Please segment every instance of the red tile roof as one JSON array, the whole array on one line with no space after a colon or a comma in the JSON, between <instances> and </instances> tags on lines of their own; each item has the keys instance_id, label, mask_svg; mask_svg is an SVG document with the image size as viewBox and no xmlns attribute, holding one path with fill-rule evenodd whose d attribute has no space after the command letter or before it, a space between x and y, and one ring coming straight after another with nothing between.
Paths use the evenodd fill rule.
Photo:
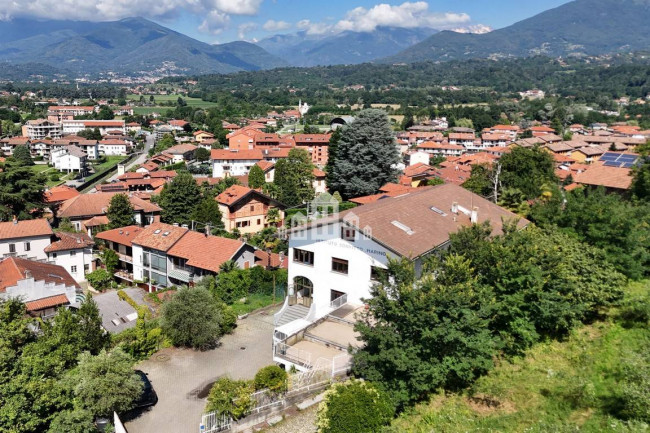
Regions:
<instances>
[{"instance_id":1,"label":"red tile roof","mask_svg":"<svg viewBox=\"0 0 650 433\"><path fill-rule=\"evenodd\" d=\"M94 244L93 240L85 233L76 233L58 232L54 234L58 240L53 242L43 250L47 253L52 252L72 250L80 249L90 247Z\"/></svg>"},{"instance_id":2,"label":"red tile roof","mask_svg":"<svg viewBox=\"0 0 650 433\"><path fill-rule=\"evenodd\" d=\"M166 252L189 231L187 228L179 227L162 223L154 223L144 229L136 236L132 240L132 244L140 245L140 246Z\"/></svg>"},{"instance_id":3,"label":"red tile roof","mask_svg":"<svg viewBox=\"0 0 650 433\"><path fill-rule=\"evenodd\" d=\"M20 238L24 237L43 236L52 235L53 233L52 229L47 219L36 219L34 220L21 220L14 223L13 221L0 223L0 240Z\"/></svg>"},{"instance_id":4,"label":"red tile roof","mask_svg":"<svg viewBox=\"0 0 650 433\"><path fill-rule=\"evenodd\" d=\"M81 288L78 284L63 267L47 263L43 263L20 258L10 257L0 261L0 292L5 292L7 287L15 286L18 281L25 279L28 270L35 281L44 281L48 283L63 284L67 287Z\"/></svg>"},{"instance_id":5,"label":"red tile roof","mask_svg":"<svg viewBox=\"0 0 650 433\"><path fill-rule=\"evenodd\" d=\"M104 192L99 192L91 194L82 194L66 201L62 205L57 216L63 218L87 217L105 215L110 204L111 198L118 193ZM130 202L136 211L143 211L147 213L152 212L160 212L161 208L150 202L141 199L132 195L128 195Z\"/></svg>"},{"instance_id":6,"label":"red tile roof","mask_svg":"<svg viewBox=\"0 0 650 433\"><path fill-rule=\"evenodd\" d=\"M112 242L130 247L132 246L132 240L144 229L136 225L128 226L101 232L95 235L96 238Z\"/></svg>"},{"instance_id":7,"label":"red tile roof","mask_svg":"<svg viewBox=\"0 0 650 433\"><path fill-rule=\"evenodd\" d=\"M229 206L235 203L253 191L252 189L239 185L233 185L226 189L223 193L219 194L216 198L217 202Z\"/></svg>"},{"instance_id":8,"label":"red tile roof","mask_svg":"<svg viewBox=\"0 0 650 433\"><path fill-rule=\"evenodd\" d=\"M602 186L608 188L626 190L630 188L632 181L631 169L616 167L610 167L599 164L592 164L585 171L574 175L574 181L580 184L594 186Z\"/></svg>"},{"instance_id":9,"label":"red tile roof","mask_svg":"<svg viewBox=\"0 0 650 433\"><path fill-rule=\"evenodd\" d=\"M312 173L313 171L313 175L317 178L321 178L326 177L326 173L322 170L317 168L313 168Z\"/></svg>"},{"instance_id":10,"label":"red tile roof","mask_svg":"<svg viewBox=\"0 0 650 433\"><path fill-rule=\"evenodd\" d=\"M60 294L48 297L39 299L34 301L26 302L25 305L28 312L36 311L40 310L69 304L69 300L65 294Z\"/></svg>"},{"instance_id":11,"label":"red tile roof","mask_svg":"<svg viewBox=\"0 0 650 433\"><path fill-rule=\"evenodd\" d=\"M280 255L275 253L270 253L270 266L274 268L281 268L288 269L288 264L289 262L285 256L283 261L280 260ZM262 250L257 250L254 252L256 264L263 267L269 266L269 254Z\"/></svg>"},{"instance_id":12,"label":"red tile roof","mask_svg":"<svg viewBox=\"0 0 650 433\"><path fill-rule=\"evenodd\" d=\"M256 162L256 166L257 165L265 172L266 172L274 167L274 163L265 160L261 160L261 161Z\"/></svg>"},{"instance_id":13,"label":"red tile roof","mask_svg":"<svg viewBox=\"0 0 650 433\"><path fill-rule=\"evenodd\" d=\"M187 264L194 267L208 270L214 272L219 272L221 264L231 259L242 247L244 243L240 241L232 239L214 236L206 236L198 232L188 231L185 235L168 250L166 254L187 259Z\"/></svg>"},{"instance_id":14,"label":"red tile roof","mask_svg":"<svg viewBox=\"0 0 650 433\"><path fill-rule=\"evenodd\" d=\"M45 191L44 196L46 203L54 203L61 202L80 195L80 193L74 188L70 187L66 185L59 186L53 187Z\"/></svg>"}]
</instances>

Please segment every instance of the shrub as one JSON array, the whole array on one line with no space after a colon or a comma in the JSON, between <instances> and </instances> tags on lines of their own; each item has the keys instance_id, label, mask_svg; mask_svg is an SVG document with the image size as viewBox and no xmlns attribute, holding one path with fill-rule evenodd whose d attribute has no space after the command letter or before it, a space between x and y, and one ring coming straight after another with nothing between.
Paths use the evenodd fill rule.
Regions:
<instances>
[{"instance_id":1,"label":"shrub","mask_svg":"<svg viewBox=\"0 0 650 433\"><path fill-rule=\"evenodd\" d=\"M275 365L271 365L260 369L255 376L253 383L256 391L267 389L273 392L279 393L287 391L288 385L288 375L285 370Z\"/></svg>"},{"instance_id":2,"label":"shrub","mask_svg":"<svg viewBox=\"0 0 650 433\"><path fill-rule=\"evenodd\" d=\"M112 280L112 276L109 272L104 269L98 269L86 275L87 282L96 290L102 291L106 289L111 286Z\"/></svg>"},{"instance_id":3,"label":"shrub","mask_svg":"<svg viewBox=\"0 0 650 433\"><path fill-rule=\"evenodd\" d=\"M60 181L60 177L59 173L54 173L49 176L50 181L55 182L56 182Z\"/></svg>"},{"instance_id":4,"label":"shrub","mask_svg":"<svg viewBox=\"0 0 650 433\"><path fill-rule=\"evenodd\" d=\"M626 360L623 369L623 378L621 386L621 397L623 404L623 409L622 413L625 417L646 422L650 422L650 366L647 360L650 359L650 348L643 353L635 353Z\"/></svg>"},{"instance_id":5,"label":"shrub","mask_svg":"<svg viewBox=\"0 0 650 433\"><path fill-rule=\"evenodd\" d=\"M379 431L390 422L394 414L394 406L386 394L371 383L358 380L352 380L344 383L335 384L326 393L318 409L318 425L320 433L346 433L350 432L361 433L371 433Z\"/></svg>"},{"instance_id":6,"label":"shrub","mask_svg":"<svg viewBox=\"0 0 650 433\"><path fill-rule=\"evenodd\" d=\"M220 414L228 415L236 420L244 417L253 406L253 402L251 395L254 389L252 383L247 381L235 380L225 377L216 381L210 391L208 398L208 403L206 409L207 412L216 412Z\"/></svg>"}]
</instances>

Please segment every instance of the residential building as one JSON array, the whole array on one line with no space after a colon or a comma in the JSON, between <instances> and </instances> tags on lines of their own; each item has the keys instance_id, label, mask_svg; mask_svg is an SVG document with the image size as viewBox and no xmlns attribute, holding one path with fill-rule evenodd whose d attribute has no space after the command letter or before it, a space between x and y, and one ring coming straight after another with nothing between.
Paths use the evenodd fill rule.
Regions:
<instances>
[{"instance_id":1,"label":"residential building","mask_svg":"<svg viewBox=\"0 0 650 433\"><path fill-rule=\"evenodd\" d=\"M497 146L504 147L510 142L510 136L506 134L484 133L481 138L484 148Z\"/></svg>"},{"instance_id":2,"label":"residential building","mask_svg":"<svg viewBox=\"0 0 650 433\"><path fill-rule=\"evenodd\" d=\"M193 133L193 136L196 142L201 143L205 140L210 140L215 138L214 134L201 130L200 130Z\"/></svg>"},{"instance_id":3,"label":"residential building","mask_svg":"<svg viewBox=\"0 0 650 433\"><path fill-rule=\"evenodd\" d=\"M70 145L74 145L82 149L86 153L88 160L96 160L99 156L99 146L97 140L91 140L80 137L75 135L71 135L60 139L54 140L51 144L52 149L59 147Z\"/></svg>"},{"instance_id":4,"label":"residential building","mask_svg":"<svg viewBox=\"0 0 650 433\"><path fill-rule=\"evenodd\" d=\"M65 201L61 205L56 215L58 219L67 218L70 220L77 230L82 230L87 232L91 236L104 226L108 224L108 219L106 215L107 210L110 205L111 198L118 193L104 192L98 192L90 194L83 194ZM134 209L134 219L137 224L143 226L149 225L159 219L161 208L149 201L146 201L132 194L128 194L129 200Z\"/></svg>"},{"instance_id":5,"label":"residential building","mask_svg":"<svg viewBox=\"0 0 650 433\"><path fill-rule=\"evenodd\" d=\"M309 369L317 357L306 354L311 351L303 345L302 353L292 349L306 339L303 335L315 324L346 306L345 316L364 305L364 300L371 296L370 290L388 264L389 259L404 258L413 262L417 274L421 274L424 261L431 255L448 247L450 234L476 223L490 222L494 234L501 234L506 222L516 221L519 228L526 226L528 221L459 186L447 184L419 190L361 206L348 211L312 221L289 229L289 294L282 309L275 317L276 328L274 334L274 360L288 367L294 365L301 370ZM295 317L299 312L298 319L287 322L286 317ZM337 353L331 353L328 358L336 357Z\"/></svg>"},{"instance_id":6,"label":"residential building","mask_svg":"<svg viewBox=\"0 0 650 433\"><path fill-rule=\"evenodd\" d=\"M165 150L164 153L171 156L174 164L182 162L186 162L194 160L194 157L197 146L187 143L185 144L179 144L171 147Z\"/></svg>"},{"instance_id":7,"label":"residential building","mask_svg":"<svg viewBox=\"0 0 650 433\"><path fill-rule=\"evenodd\" d=\"M131 146L131 145L124 140L118 139L106 139L99 141L98 145L99 153L108 156L128 156Z\"/></svg>"},{"instance_id":8,"label":"residential building","mask_svg":"<svg viewBox=\"0 0 650 433\"><path fill-rule=\"evenodd\" d=\"M0 261L0 299L18 298L24 302L28 313L33 316L48 319L55 315L58 308L77 303L77 298L82 292L80 286L63 267L52 264L14 257L9 257Z\"/></svg>"},{"instance_id":9,"label":"residential building","mask_svg":"<svg viewBox=\"0 0 650 433\"><path fill-rule=\"evenodd\" d=\"M269 183L273 182L274 178L275 168L275 164L271 162L264 160L256 162L258 163L255 164L260 167L264 173L265 178L265 182Z\"/></svg>"},{"instance_id":10,"label":"residential building","mask_svg":"<svg viewBox=\"0 0 650 433\"><path fill-rule=\"evenodd\" d=\"M547 126L534 126L529 128L529 129L534 137L538 136L542 136L550 134L555 134L556 132L555 130Z\"/></svg>"},{"instance_id":11,"label":"residential building","mask_svg":"<svg viewBox=\"0 0 650 433\"><path fill-rule=\"evenodd\" d=\"M157 126L154 130L155 140L157 142L161 140L164 136L168 134L173 136L174 134L174 130L171 126L167 125L159 125L161 126Z\"/></svg>"},{"instance_id":12,"label":"residential building","mask_svg":"<svg viewBox=\"0 0 650 433\"><path fill-rule=\"evenodd\" d=\"M48 261L62 267L78 282L83 282L86 280L85 275L93 270L93 259L92 248L94 244L93 240L85 233L74 233L58 232L53 235L54 241L43 250L47 255Z\"/></svg>"},{"instance_id":13,"label":"residential building","mask_svg":"<svg viewBox=\"0 0 650 433\"><path fill-rule=\"evenodd\" d=\"M298 148L304 149L308 151L312 159L312 163L320 167L324 167L328 161L328 155L329 143L331 136L330 134L295 134L293 137L295 141L295 146Z\"/></svg>"},{"instance_id":14,"label":"residential building","mask_svg":"<svg viewBox=\"0 0 650 433\"><path fill-rule=\"evenodd\" d=\"M88 159L86 154L82 149L75 145L66 145L68 146L63 146L53 149L50 156L50 161L55 168L60 171L69 173L74 172L80 173L83 177L88 171Z\"/></svg>"},{"instance_id":15,"label":"residential building","mask_svg":"<svg viewBox=\"0 0 650 433\"><path fill-rule=\"evenodd\" d=\"M52 106L48 107L48 120L53 123L59 123L65 120L74 120L75 116L87 116L99 111L99 106L72 106Z\"/></svg>"},{"instance_id":16,"label":"residential building","mask_svg":"<svg viewBox=\"0 0 650 433\"><path fill-rule=\"evenodd\" d=\"M474 146L474 142L476 138L473 133L449 133L448 140L449 144L462 146L466 149L472 149Z\"/></svg>"},{"instance_id":17,"label":"residential building","mask_svg":"<svg viewBox=\"0 0 650 433\"><path fill-rule=\"evenodd\" d=\"M500 134L504 134L508 136L510 141L516 140L518 135L520 132L520 127L515 125L496 125L491 128L489 128L489 132L494 133Z\"/></svg>"},{"instance_id":18,"label":"residential building","mask_svg":"<svg viewBox=\"0 0 650 433\"><path fill-rule=\"evenodd\" d=\"M429 141L421 143L417 147L418 151L425 152L429 154L436 155L445 156L443 157L452 156L460 156L466 152L466 148L464 146L457 144L453 144L446 142L440 143Z\"/></svg>"},{"instance_id":19,"label":"residential building","mask_svg":"<svg viewBox=\"0 0 650 433\"><path fill-rule=\"evenodd\" d=\"M229 176L240 176L248 174L251 167L259 161L266 159L261 149L240 150L232 149L212 149L211 156L213 167L213 177L218 178L223 178Z\"/></svg>"},{"instance_id":20,"label":"residential building","mask_svg":"<svg viewBox=\"0 0 650 433\"><path fill-rule=\"evenodd\" d=\"M124 120L62 120L63 134L71 134L75 135L86 129L93 129L97 128L100 132L102 136L107 135L109 131L117 130L122 132L122 134L126 134L126 129Z\"/></svg>"},{"instance_id":21,"label":"residential building","mask_svg":"<svg viewBox=\"0 0 650 433\"><path fill-rule=\"evenodd\" d=\"M29 120L22 128L22 135L28 137L33 140L43 139L47 137L54 139L62 137L63 131L62 127L60 123L53 123L45 119L38 119L36 120Z\"/></svg>"},{"instance_id":22,"label":"residential building","mask_svg":"<svg viewBox=\"0 0 650 433\"><path fill-rule=\"evenodd\" d=\"M190 125L187 121L183 120L170 120L169 122L168 120L168 124L174 131L183 132L184 132L186 126Z\"/></svg>"},{"instance_id":23,"label":"residential building","mask_svg":"<svg viewBox=\"0 0 650 433\"><path fill-rule=\"evenodd\" d=\"M314 179L312 183L316 195L327 192L326 179L326 174L323 170L316 168L313 169Z\"/></svg>"},{"instance_id":24,"label":"residential building","mask_svg":"<svg viewBox=\"0 0 650 433\"><path fill-rule=\"evenodd\" d=\"M105 242L105 247L112 250L117 254L119 259L118 264L115 270L115 277L128 283L132 283L134 279L133 276L133 248L132 241L138 234L144 230L141 226L133 225L110 230L103 231L96 234L95 238Z\"/></svg>"},{"instance_id":25,"label":"residential building","mask_svg":"<svg viewBox=\"0 0 650 433\"><path fill-rule=\"evenodd\" d=\"M31 143L29 137L7 137L0 140L0 151L4 154L2 155L8 156L12 155L14 150L16 146L20 145L24 145L30 147Z\"/></svg>"},{"instance_id":26,"label":"residential building","mask_svg":"<svg viewBox=\"0 0 650 433\"><path fill-rule=\"evenodd\" d=\"M273 226L280 227L283 223L286 206L256 190L251 189L240 185L233 185L220 194L216 197L222 217L226 231L233 232L236 228L241 234L250 233L256 233L266 227ZM270 209L277 209L277 219L269 220L268 214Z\"/></svg>"},{"instance_id":27,"label":"residential building","mask_svg":"<svg viewBox=\"0 0 650 433\"><path fill-rule=\"evenodd\" d=\"M21 220L14 218L11 222L0 222L0 258L13 257L18 257L33 260L47 260L47 256L44 250L50 244L53 231L47 219Z\"/></svg>"}]
</instances>

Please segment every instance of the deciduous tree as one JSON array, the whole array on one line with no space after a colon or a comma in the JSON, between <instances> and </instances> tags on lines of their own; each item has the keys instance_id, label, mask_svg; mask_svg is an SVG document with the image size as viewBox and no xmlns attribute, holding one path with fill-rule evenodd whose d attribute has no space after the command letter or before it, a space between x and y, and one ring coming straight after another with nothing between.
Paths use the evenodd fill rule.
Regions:
<instances>
[{"instance_id":1,"label":"deciduous tree","mask_svg":"<svg viewBox=\"0 0 650 433\"><path fill-rule=\"evenodd\" d=\"M129 226L135 224L134 215L134 209L127 195L125 194L117 194L112 197L111 198L109 206L106 213L109 223L108 228L111 229L119 228Z\"/></svg>"},{"instance_id":2,"label":"deciduous tree","mask_svg":"<svg viewBox=\"0 0 650 433\"><path fill-rule=\"evenodd\" d=\"M283 203L289 206L293 206L308 202L313 199L314 195L313 180L314 180L313 167L309 153L306 150L295 148L290 150L288 157L280 160L276 164L275 168L274 183L278 189L278 200Z\"/></svg>"}]
</instances>

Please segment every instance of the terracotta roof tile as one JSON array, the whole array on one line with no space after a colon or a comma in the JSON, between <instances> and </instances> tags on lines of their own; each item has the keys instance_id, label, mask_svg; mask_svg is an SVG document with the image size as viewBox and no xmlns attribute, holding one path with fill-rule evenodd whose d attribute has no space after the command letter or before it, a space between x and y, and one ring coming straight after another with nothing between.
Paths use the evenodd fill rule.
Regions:
<instances>
[{"instance_id":1,"label":"terracotta roof tile","mask_svg":"<svg viewBox=\"0 0 650 433\"><path fill-rule=\"evenodd\" d=\"M80 195L79 191L74 188L70 187L66 185L59 186L53 187L45 191L44 196L46 203L54 203L61 202Z\"/></svg>"},{"instance_id":2,"label":"terracotta roof tile","mask_svg":"<svg viewBox=\"0 0 650 433\"><path fill-rule=\"evenodd\" d=\"M206 236L198 232L188 231L167 252L168 255L187 259L187 264L194 267L208 270L214 272L219 272L221 264L231 259L240 250L244 243L240 241L232 239L214 236Z\"/></svg>"},{"instance_id":3,"label":"terracotta roof tile","mask_svg":"<svg viewBox=\"0 0 650 433\"><path fill-rule=\"evenodd\" d=\"M94 243L92 239L85 233L76 233L58 232L54 234L58 240L52 243L44 249L45 253L60 251L73 250L85 248L92 246Z\"/></svg>"},{"instance_id":4,"label":"terracotta roof tile","mask_svg":"<svg viewBox=\"0 0 650 433\"><path fill-rule=\"evenodd\" d=\"M95 235L96 238L101 239L106 241L110 241L118 244L128 246L132 246L132 240L144 229L136 225L132 225L128 226L101 232Z\"/></svg>"},{"instance_id":5,"label":"terracotta roof tile","mask_svg":"<svg viewBox=\"0 0 650 433\"><path fill-rule=\"evenodd\" d=\"M52 296L48 297L39 299L34 301L26 302L25 305L28 312L41 310L46 308L50 308L69 304L69 300L65 294L59 294Z\"/></svg>"},{"instance_id":6,"label":"terracotta roof tile","mask_svg":"<svg viewBox=\"0 0 650 433\"><path fill-rule=\"evenodd\" d=\"M187 228L179 227L162 223L154 223L149 226L140 232L136 237L132 239L132 244L140 245L140 246L166 252L189 231Z\"/></svg>"},{"instance_id":7,"label":"terracotta roof tile","mask_svg":"<svg viewBox=\"0 0 650 433\"><path fill-rule=\"evenodd\" d=\"M253 190L247 187L240 185L233 185L228 188L222 193L217 196L216 199L218 203L224 204L229 206L235 203L253 191Z\"/></svg>"},{"instance_id":8,"label":"terracotta roof tile","mask_svg":"<svg viewBox=\"0 0 650 433\"><path fill-rule=\"evenodd\" d=\"M0 292L5 292L6 288L15 285L18 281L26 278L26 271L30 272L35 281L44 281L50 283L63 284L67 287L81 288L78 284L63 267L47 263L43 263L20 258L10 257L0 261Z\"/></svg>"},{"instance_id":9,"label":"terracotta roof tile","mask_svg":"<svg viewBox=\"0 0 650 433\"><path fill-rule=\"evenodd\" d=\"M610 167L599 164L594 164L589 166L585 171L574 175L574 181L580 184L594 186L602 186L608 188L626 190L630 188L632 181L631 169L616 167Z\"/></svg>"},{"instance_id":10,"label":"terracotta roof tile","mask_svg":"<svg viewBox=\"0 0 650 433\"><path fill-rule=\"evenodd\" d=\"M70 218L88 217L105 215L110 203L111 198L118 193L104 192L99 192L90 194L83 194L65 201L62 205L57 216L61 218L65 217ZM156 205L150 202L145 201L132 195L128 195L129 200L136 211L143 211L147 213L154 212L160 212L161 209Z\"/></svg>"},{"instance_id":11,"label":"terracotta roof tile","mask_svg":"<svg viewBox=\"0 0 650 433\"><path fill-rule=\"evenodd\" d=\"M13 221L0 223L0 240L10 239L34 236L41 236L52 235L53 233L52 229L47 219L36 219L34 220L20 220L15 223Z\"/></svg>"}]
</instances>

